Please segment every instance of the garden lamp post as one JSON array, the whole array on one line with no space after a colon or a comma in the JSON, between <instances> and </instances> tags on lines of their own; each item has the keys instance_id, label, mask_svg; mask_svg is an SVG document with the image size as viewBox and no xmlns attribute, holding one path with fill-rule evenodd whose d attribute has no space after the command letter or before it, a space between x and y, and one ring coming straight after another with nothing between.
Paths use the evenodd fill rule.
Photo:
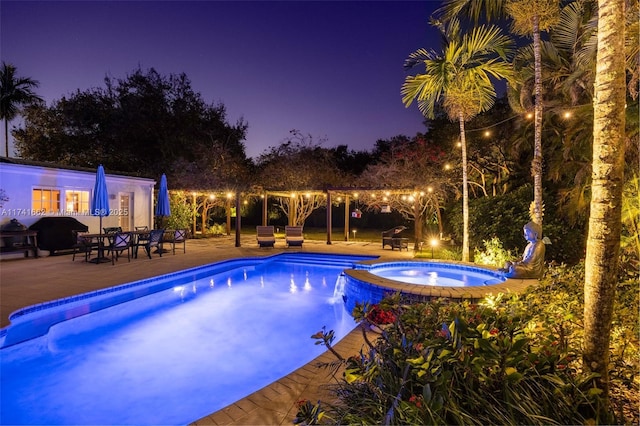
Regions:
<instances>
[{"instance_id":1,"label":"garden lamp post","mask_svg":"<svg viewBox=\"0 0 640 426\"><path fill-rule=\"evenodd\" d=\"M432 238L430 242L431 248L432 260L434 257L434 249L438 244L438 240L436 238Z\"/></svg>"}]
</instances>

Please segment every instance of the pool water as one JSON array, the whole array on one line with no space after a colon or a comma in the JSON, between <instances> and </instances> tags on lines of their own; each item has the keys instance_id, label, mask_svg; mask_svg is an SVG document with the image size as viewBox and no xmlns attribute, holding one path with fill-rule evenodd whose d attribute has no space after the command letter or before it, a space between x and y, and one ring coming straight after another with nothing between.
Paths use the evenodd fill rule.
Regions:
<instances>
[{"instance_id":1,"label":"pool water","mask_svg":"<svg viewBox=\"0 0 640 426\"><path fill-rule=\"evenodd\" d=\"M301 259L292 255L274 256L265 260L249 260L229 271L207 274L202 270L172 277L165 289L136 299L95 310L96 303L88 299L80 302L90 313L57 323L45 334L0 350L1 397L0 418L2 424L187 424L238 400L302 366L327 349L315 343L310 337L324 326L335 331L338 340L354 329L355 323L340 299L333 296L340 271L367 257L319 255L315 258L306 254ZM39 312L26 315L35 324ZM75 301L72 309L79 309Z\"/></svg>"},{"instance_id":2,"label":"pool water","mask_svg":"<svg viewBox=\"0 0 640 426\"><path fill-rule=\"evenodd\" d=\"M369 272L380 277L411 284L431 286L457 287L480 286L497 284L505 281L506 278L502 275L490 270L477 267L453 264L428 262L404 262L400 263L385 263L375 265L369 268Z\"/></svg>"}]
</instances>

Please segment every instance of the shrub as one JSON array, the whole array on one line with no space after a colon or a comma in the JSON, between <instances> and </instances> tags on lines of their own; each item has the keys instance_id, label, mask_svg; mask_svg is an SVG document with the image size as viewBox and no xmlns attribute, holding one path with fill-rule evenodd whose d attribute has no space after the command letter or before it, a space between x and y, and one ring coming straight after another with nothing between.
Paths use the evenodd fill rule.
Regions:
<instances>
[{"instance_id":1,"label":"shrub","mask_svg":"<svg viewBox=\"0 0 640 426\"><path fill-rule=\"evenodd\" d=\"M506 249L521 253L526 245L522 230L523 226L530 221L529 212L530 203L533 197L533 188L528 184L501 196L479 198L470 200L469 207L469 229L470 247L480 247L483 241L488 241L495 237L499 238ZM575 264L584 257L585 249L585 223L579 223L571 226L557 210L553 199L545 193L545 211L543 227L543 234L549 238L552 244L546 246L546 260L561 263ZM453 235L456 240L462 241L462 212L458 202L450 208L447 217L453 231Z\"/></svg>"},{"instance_id":2,"label":"shrub","mask_svg":"<svg viewBox=\"0 0 640 426\"><path fill-rule=\"evenodd\" d=\"M193 212L191 204L185 202L184 194L171 194L170 201L171 215L166 220L165 227L168 229L185 229L190 230L193 216Z\"/></svg>"},{"instance_id":3,"label":"shrub","mask_svg":"<svg viewBox=\"0 0 640 426\"><path fill-rule=\"evenodd\" d=\"M515 257L510 250L505 250L501 242L496 236L488 240L483 241L484 250L480 250L476 249L474 256L474 262L481 264L499 267L502 267L506 261L513 260Z\"/></svg>"},{"instance_id":4,"label":"shrub","mask_svg":"<svg viewBox=\"0 0 640 426\"><path fill-rule=\"evenodd\" d=\"M339 363L344 367L343 377L333 388L336 402L304 403L298 413L295 423L320 424L559 424L614 423L638 424L638 282L637 278L620 283L613 322L611 388L611 406L605 410L592 384L593 377L583 374L581 360L584 265L572 266L551 266L538 286L532 287L520 295L498 295L487 298L478 304L440 300L423 303L408 303L399 295L385 298L377 306L358 305L352 313L364 331L381 312L386 312L385 319L393 319L375 339L364 332L366 345L359 354L345 359L338 354ZM322 331L312 336L332 350L333 332Z\"/></svg>"}]
</instances>

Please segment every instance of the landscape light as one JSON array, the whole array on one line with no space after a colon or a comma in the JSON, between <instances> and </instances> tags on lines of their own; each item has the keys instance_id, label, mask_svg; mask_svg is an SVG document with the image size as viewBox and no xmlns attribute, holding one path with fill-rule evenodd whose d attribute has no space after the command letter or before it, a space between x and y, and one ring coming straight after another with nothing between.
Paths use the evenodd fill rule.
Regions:
<instances>
[{"instance_id":1,"label":"landscape light","mask_svg":"<svg viewBox=\"0 0 640 426\"><path fill-rule=\"evenodd\" d=\"M431 247L432 259L434 258L434 249L438 244L438 239L434 238L432 238L430 242Z\"/></svg>"}]
</instances>

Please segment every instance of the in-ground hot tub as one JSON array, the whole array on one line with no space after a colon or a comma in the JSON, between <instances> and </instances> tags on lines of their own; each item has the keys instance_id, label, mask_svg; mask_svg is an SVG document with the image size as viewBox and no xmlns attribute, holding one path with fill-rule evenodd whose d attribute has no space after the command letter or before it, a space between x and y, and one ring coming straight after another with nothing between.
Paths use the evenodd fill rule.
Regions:
<instances>
[{"instance_id":1,"label":"in-ground hot tub","mask_svg":"<svg viewBox=\"0 0 640 426\"><path fill-rule=\"evenodd\" d=\"M372 260L358 263L352 269L344 270L345 278L343 297L350 313L357 303L377 303L387 295L399 292L413 300L422 301L443 297L452 299L477 301L490 294L518 292L538 282L534 279L515 279L507 278L499 271L490 267L461 262L447 261L405 261L383 262Z\"/></svg>"}]
</instances>

